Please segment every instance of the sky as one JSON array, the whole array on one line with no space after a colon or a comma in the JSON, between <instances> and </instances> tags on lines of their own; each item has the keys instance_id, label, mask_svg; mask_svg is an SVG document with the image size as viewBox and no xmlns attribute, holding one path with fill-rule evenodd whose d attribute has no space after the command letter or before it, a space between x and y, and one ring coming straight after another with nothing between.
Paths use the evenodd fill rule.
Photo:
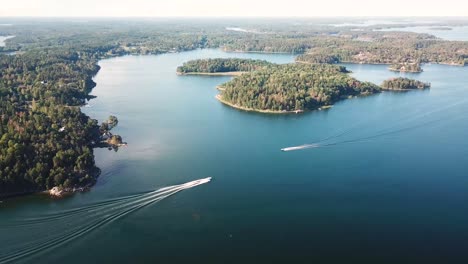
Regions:
<instances>
[{"instance_id":1,"label":"sky","mask_svg":"<svg viewBox=\"0 0 468 264\"><path fill-rule=\"evenodd\" d=\"M0 5L0 17L21 16L62 17L182 17L186 16L193 17L243 16L262 17L305 17L328 16L468 16L468 0L348 0L236 0L232 1L214 0L4 0Z\"/></svg>"}]
</instances>

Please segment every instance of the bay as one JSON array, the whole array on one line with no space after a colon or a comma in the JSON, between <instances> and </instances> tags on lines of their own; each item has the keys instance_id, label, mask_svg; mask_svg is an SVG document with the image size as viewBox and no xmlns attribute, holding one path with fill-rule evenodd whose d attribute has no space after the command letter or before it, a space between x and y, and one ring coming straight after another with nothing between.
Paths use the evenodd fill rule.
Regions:
<instances>
[{"instance_id":1,"label":"bay","mask_svg":"<svg viewBox=\"0 0 468 264\"><path fill-rule=\"evenodd\" d=\"M112 114L120 119L114 133L122 135L129 145L116 152L102 149L95 149L96 163L103 171L97 184L91 191L62 200L55 200L38 196L23 197L3 202L0 222L1 244L34 248L50 234L52 249L31 254L15 261L65 262L70 263L96 262L225 263L289 263L293 262L344 263L380 263L441 261L449 262L466 256L468 232L467 221L468 178L466 174L468 151L467 131L468 93L467 68L439 65L424 65L424 73L406 75L432 84L431 90L404 92L386 92L371 96L348 99L337 103L331 109L295 115L269 115L243 112L221 104L215 98L216 86L231 79L225 76L176 76L175 69L183 62L198 58L235 57L263 59L279 63L293 62L294 56L281 54L227 53L217 50L197 50L154 56L129 56L107 59L100 62L101 69L95 78L97 85L92 94L98 96L82 109L87 114L102 121ZM99 213L87 214L91 204L99 209L103 202L212 176L211 182L180 192L148 206L141 208L91 231L70 235L70 241L52 240L64 231L92 223ZM401 74L388 71L385 65L347 64L357 79L378 82ZM281 148L320 141L325 138L334 145L326 147L282 153ZM80 208L80 218L55 219ZM25 229L18 225L26 220Z\"/></svg>"}]
</instances>

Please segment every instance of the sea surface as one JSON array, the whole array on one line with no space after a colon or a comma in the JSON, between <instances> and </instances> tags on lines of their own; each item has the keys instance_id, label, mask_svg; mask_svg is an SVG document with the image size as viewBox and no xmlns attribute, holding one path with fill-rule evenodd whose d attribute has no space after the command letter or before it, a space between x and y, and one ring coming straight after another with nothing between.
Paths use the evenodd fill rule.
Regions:
<instances>
[{"instance_id":1,"label":"sea surface","mask_svg":"<svg viewBox=\"0 0 468 264\"><path fill-rule=\"evenodd\" d=\"M389 28L378 30L381 31L404 31L409 32L424 33L433 35L437 37L445 40L460 41L468 41L468 26L446 26L452 30L442 30L437 28L441 26L415 26L413 27L393 28Z\"/></svg>"},{"instance_id":2,"label":"sea surface","mask_svg":"<svg viewBox=\"0 0 468 264\"><path fill-rule=\"evenodd\" d=\"M294 56L281 54L225 53L219 50L197 50L188 52L149 56L126 56L99 61L101 69L95 78L97 85L92 94L97 96L82 111L101 122L111 115L116 115L120 122L114 130L129 144L116 152L105 149L95 149L96 163L103 170L96 186L89 191L66 199L57 200L37 195L0 202L0 262L27 263L346 263L453 263L468 258L468 139L468 68L442 65L424 65L424 73L406 75L430 83L432 88L424 91L390 92L340 101L328 110L288 115L272 115L243 112L221 104L215 98L217 86L232 77L176 76L176 67L193 58L234 57L264 59L279 63L293 62ZM387 66L348 64L356 78L377 83L400 74L388 71ZM282 153L281 148L314 143L319 147Z\"/></svg>"}]
</instances>

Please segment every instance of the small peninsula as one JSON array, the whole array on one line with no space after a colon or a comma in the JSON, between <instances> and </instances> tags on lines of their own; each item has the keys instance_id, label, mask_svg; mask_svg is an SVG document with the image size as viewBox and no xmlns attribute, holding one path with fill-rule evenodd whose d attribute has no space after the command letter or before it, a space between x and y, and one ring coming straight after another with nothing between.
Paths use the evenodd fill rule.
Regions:
<instances>
[{"instance_id":1,"label":"small peninsula","mask_svg":"<svg viewBox=\"0 0 468 264\"><path fill-rule=\"evenodd\" d=\"M202 59L189 61L185 63L177 68L177 75L212 75L214 76L219 75L238 76L244 73L260 69L272 64L264 60L239 59L237 58L216 58L212 59Z\"/></svg>"},{"instance_id":2,"label":"small peninsula","mask_svg":"<svg viewBox=\"0 0 468 264\"><path fill-rule=\"evenodd\" d=\"M419 89L423 89L430 88L431 84L412 79L400 77L398 78L393 78L386 80L382 83L382 89L386 90L401 91Z\"/></svg>"},{"instance_id":3,"label":"small peninsula","mask_svg":"<svg viewBox=\"0 0 468 264\"><path fill-rule=\"evenodd\" d=\"M223 103L242 110L269 113L296 113L328 107L337 101L350 97L364 95L368 95L380 92L380 87L372 83L359 81L354 78L349 76L346 68L342 66L331 65L327 64L292 64L278 65L274 64L270 66L256 71L246 73L229 81L221 85L220 93L216 98Z\"/></svg>"},{"instance_id":4,"label":"small peninsula","mask_svg":"<svg viewBox=\"0 0 468 264\"><path fill-rule=\"evenodd\" d=\"M398 63L392 64L389 68L390 71L402 72L419 73L423 72L423 70L420 65L419 63L408 63L404 62L406 63Z\"/></svg>"}]
</instances>

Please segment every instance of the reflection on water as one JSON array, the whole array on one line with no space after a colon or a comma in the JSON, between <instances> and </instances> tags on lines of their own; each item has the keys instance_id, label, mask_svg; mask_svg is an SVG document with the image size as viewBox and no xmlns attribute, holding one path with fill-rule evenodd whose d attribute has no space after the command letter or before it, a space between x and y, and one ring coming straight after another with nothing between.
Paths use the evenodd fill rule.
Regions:
<instances>
[{"instance_id":1,"label":"reflection on water","mask_svg":"<svg viewBox=\"0 0 468 264\"><path fill-rule=\"evenodd\" d=\"M211 263L281 263L302 262L333 263L399 263L402 258L414 263L438 261L442 263L465 256L468 211L464 210L468 196L468 178L465 173L468 160L467 122L468 104L461 101L468 97L468 68L439 65L424 65L424 72L416 75L407 75L432 84L432 89L400 93L390 92L340 101L327 111L316 111L299 115L268 115L242 112L220 104L214 97L217 93L215 87L232 77L176 76L175 71L177 66L190 59L213 57L245 57L284 63L293 61L292 55L224 53L218 50L199 50L190 52L150 56L128 56L100 61L102 67L95 79L97 86L92 93L98 97L82 110L102 122L111 114L119 117L119 124L115 129L129 144L117 152L95 149L96 163L103 170L97 185L88 192L62 200L52 200L38 196L26 197L2 202L0 215L2 258L7 259L57 244L56 249L37 258L32 253L28 261L83 263L115 262L166 263L206 262ZM147 206L83 234L84 229L135 206L146 196L149 202L161 196L152 196L146 191L213 176L213 183L165 198L155 206ZM283 153L280 148L311 143L342 134L336 142L364 138L408 128L412 129L358 143ZM386 65L362 65L348 64L356 78L377 83L401 73L389 72ZM39 226L41 232L30 231ZM67 237L74 238L63 244Z\"/></svg>"}]
</instances>

